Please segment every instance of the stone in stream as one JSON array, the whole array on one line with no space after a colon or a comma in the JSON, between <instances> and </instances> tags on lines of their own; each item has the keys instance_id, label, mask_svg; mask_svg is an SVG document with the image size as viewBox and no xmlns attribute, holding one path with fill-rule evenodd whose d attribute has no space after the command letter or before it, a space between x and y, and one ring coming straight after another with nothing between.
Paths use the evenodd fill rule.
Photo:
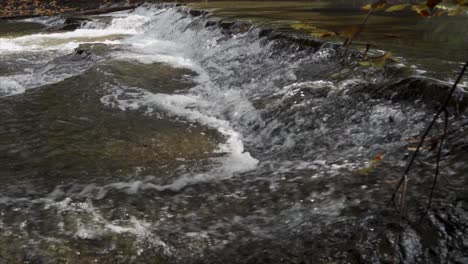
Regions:
<instances>
[{"instance_id":1,"label":"stone in stream","mask_svg":"<svg viewBox=\"0 0 468 264\"><path fill-rule=\"evenodd\" d=\"M205 24L205 27L208 27L215 26L220 22L213 20L207 20Z\"/></svg>"},{"instance_id":2,"label":"stone in stream","mask_svg":"<svg viewBox=\"0 0 468 264\"><path fill-rule=\"evenodd\" d=\"M122 61L112 61L99 66L100 70L111 73L113 80L129 87L139 87L154 93L173 93L179 91L183 91L195 85L191 80L196 75L193 71L181 68L173 68L166 65L157 63L145 64L136 62Z\"/></svg>"},{"instance_id":3,"label":"stone in stream","mask_svg":"<svg viewBox=\"0 0 468 264\"><path fill-rule=\"evenodd\" d=\"M443 104L447 94L452 89L452 84L446 82L431 78L419 76L411 76L394 82L387 82L380 85L357 85L352 90L352 94L359 94L366 93L375 98L383 98L395 101L409 101L422 100L429 105L435 105L435 106ZM453 98L449 103L449 107L453 107L460 112L464 111L468 105L468 93L465 88L459 85L453 94Z\"/></svg>"},{"instance_id":4,"label":"stone in stream","mask_svg":"<svg viewBox=\"0 0 468 264\"><path fill-rule=\"evenodd\" d=\"M53 30L72 31L77 29L81 27L82 24L88 21L90 21L90 19L85 17L76 17L70 16L72 17L67 17L62 25L57 28L50 29Z\"/></svg>"},{"instance_id":5,"label":"stone in stream","mask_svg":"<svg viewBox=\"0 0 468 264\"><path fill-rule=\"evenodd\" d=\"M187 12L191 15L196 17L199 16L203 16L207 14L207 12L203 10L202 10L191 9Z\"/></svg>"},{"instance_id":6,"label":"stone in stream","mask_svg":"<svg viewBox=\"0 0 468 264\"><path fill-rule=\"evenodd\" d=\"M22 22L18 23L11 21L0 20L0 37L5 37L3 36L12 37L18 37L24 35L30 34L37 33L41 32L45 27L43 24L32 22Z\"/></svg>"},{"instance_id":7,"label":"stone in stream","mask_svg":"<svg viewBox=\"0 0 468 264\"><path fill-rule=\"evenodd\" d=\"M79 60L90 59L90 55L91 56L95 59L104 57L110 50L114 50L118 48L116 47L107 45L103 43L96 43L92 44L80 44L78 48L75 49L73 54L70 54L71 59L74 60Z\"/></svg>"}]
</instances>

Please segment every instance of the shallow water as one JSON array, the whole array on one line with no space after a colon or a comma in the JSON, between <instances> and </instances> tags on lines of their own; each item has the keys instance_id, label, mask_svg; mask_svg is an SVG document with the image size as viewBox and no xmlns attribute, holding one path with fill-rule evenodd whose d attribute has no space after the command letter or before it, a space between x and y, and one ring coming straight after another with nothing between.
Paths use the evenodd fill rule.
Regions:
<instances>
[{"instance_id":1,"label":"shallow water","mask_svg":"<svg viewBox=\"0 0 468 264\"><path fill-rule=\"evenodd\" d=\"M0 38L1 69L0 74L0 183L0 259L5 262L68 263L272 263L277 261L286 263L369 262L401 261L435 263L445 258L454 263L467 257L465 249L466 228L461 224L448 225L439 209L454 202L447 219L462 222L467 217L466 176L466 132L461 128L450 135L441 171L451 184L443 184L436 197L441 206L430 213L431 220L420 228L398 233L399 215L386 205L393 186L386 181L396 179L404 167L409 148L407 139L421 132L434 110L432 102L414 99L392 100L371 96L366 89L384 86L415 72L409 67L403 69L399 66L373 71L343 60L338 50L325 46L318 50L293 43L258 37L261 27L227 34L218 26L205 26L206 18L187 15L182 8L145 5L133 11L115 13L104 19L98 17L72 32L44 32ZM432 173L433 153L426 151L415 169L411 194L416 210L425 197ZM455 128L467 119L463 114L450 117ZM382 161L372 162L377 154L383 155Z\"/></svg>"},{"instance_id":2,"label":"shallow water","mask_svg":"<svg viewBox=\"0 0 468 264\"><path fill-rule=\"evenodd\" d=\"M390 51L394 54L394 59L414 65L427 75L446 80L455 80L460 66L468 56L467 48L468 44L468 15L434 17L430 19L424 18L409 10L399 12L377 12L371 16L362 32L354 42L359 49L365 49L365 44L370 44L372 48L381 50ZM353 25L360 25L367 13L359 8L364 5L366 1L350 1L328 0L326 1L196 1L189 5L195 8L209 10L214 17L260 23L287 32L292 32L291 24L304 23L323 29L335 32L339 32ZM342 42L342 39L332 38L328 41Z\"/></svg>"}]
</instances>

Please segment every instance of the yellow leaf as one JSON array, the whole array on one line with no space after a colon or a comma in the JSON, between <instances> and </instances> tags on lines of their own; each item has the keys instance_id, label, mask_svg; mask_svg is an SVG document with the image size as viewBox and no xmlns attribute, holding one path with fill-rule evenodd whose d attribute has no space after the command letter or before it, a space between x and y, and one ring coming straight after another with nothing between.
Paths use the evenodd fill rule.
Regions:
<instances>
[{"instance_id":1,"label":"yellow leaf","mask_svg":"<svg viewBox=\"0 0 468 264\"><path fill-rule=\"evenodd\" d=\"M368 11L372 9L372 5L370 4L369 4L362 6L361 9L364 10Z\"/></svg>"},{"instance_id":2,"label":"yellow leaf","mask_svg":"<svg viewBox=\"0 0 468 264\"><path fill-rule=\"evenodd\" d=\"M383 159L385 155L382 153L380 153L376 155L372 161L374 163L381 162Z\"/></svg>"},{"instance_id":3,"label":"yellow leaf","mask_svg":"<svg viewBox=\"0 0 468 264\"><path fill-rule=\"evenodd\" d=\"M361 66L366 67L370 67L371 65L372 64L368 61L360 61L362 62L358 62Z\"/></svg>"},{"instance_id":4,"label":"yellow leaf","mask_svg":"<svg viewBox=\"0 0 468 264\"><path fill-rule=\"evenodd\" d=\"M383 159L384 155L383 153L378 153L374 158L374 159L369 161L367 166L359 169L355 171L358 174L363 175L367 175L373 172L381 163Z\"/></svg>"},{"instance_id":5,"label":"yellow leaf","mask_svg":"<svg viewBox=\"0 0 468 264\"><path fill-rule=\"evenodd\" d=\"M397 4L399 5L394 5L390 7L385 10L387 12L392 12L404 10L407 7L411 5L409 4Z\"/></svg>"},{"instance_id":6,"label":"yellow leaf","mask_svg":"<svg viewBox=\"0 0 468 264\"><path fill-rule=\"evenodd\" d=\"M384 8L387 4L386 0L379 0L375 2L374 3L365 5L360 8L367 11L373 10L371 11L376 11L383 10Z\"/></svg>"},{"instance_id":7,"label":"yellow leaf","mask_svg":"<svg viewBox=\"0 0 468 264\"><path fill-rule=\"evenodd\" d=\"M353 39L361 30L360 26L355 25L346 28L339 32L339 36L351 39Z\"/></svg>"},{"instance_id":8,"label":"yellow leaf","mask_svg":"<svg viewBox=\"0 0 468 264\"><path fill-rule=\"evenodd\" d=\"M305 30L307 31L314 30L317 28L314 26L303 23L298 23L296 24L292 24L291 27L296 30Z\"/></svg>"},{"instance_id":9,"label":"yellow leaf","mask_svg":"<svg viewBox=\"0 0 468 264\"><path fill-rule=\"evenodd\" d=\"M388 59L391 58L392 54L391 52L387 52L382 56L374 58L370 58L369 60L365 61L358 62L361 66L365 67L369 67L371 66L375 67L380 68L384 67Z\"/></svg>"},{"instance_id":10,"label":"yellow leaf","mask_svg":"<svg viewBox=\"0 0 468 264\"><path fill-rule=\"evenodd\" d=\"M373 4L373 6L372 6L375 11L379 11L384 9L387 4L386 0L380 0Z\"/></svg>"},{"instance_id":11,"label":"yellow leaf","mask_svg":"<svg viewBox=\"0 0 468 264\"><path fill-rule=\"evenodd\" d=\"M369 167L366 167L359 169L355 171L358 174L363 175L367 175L373 172L374 170L375 169L371 166L367 166Z\"/></svg>"},{"instance_id":12,"label":"yellow leaf","mask_svg":"<svg viewBox=\"0 0 468 264\"><path fill-rule=\"evenodd\" d=\"M317 29L312 32L310 32L310 35L314 37L320 38L324 38L336 36L336 33L329 31L318 29Z\"/></svg>"},{"instance_id":13,"label":"yellow leaf","mask_svg":"<svg viewBox=\"0 0 468 264\"><path fill-rule=\"evenodd\" d=\"M376 58L374 58L370 59L370 63L371 62L373 66L378 67L384 67L386 63L386 62L392 55L392 53L390 52L388 52L383 55L383 56Z\"/></svg>"},{"instance_id":14,"label":"yellow leaf","mask_svg":"<svg viewBox=\"0 0 468 264\"><path fill-rule=\"evenodd\" d=\"M412 8L412 10L416 11L420 10L427 9L427 6L425 4L422 4L418 5L414 5L410 8Z\"/></svg>"},{"instance_id":15,"label":"yellow leaf","mask_svg":"<svg viewBox=\"0 0 468 264\"><path fill-rule=\"evenodd\" d=\"M318 28L314 26L307 24L302 23L298 23L296 24L292 24L291 27L296 30L300 30L307 31L310 35L314 37L321 38L331 37L336 35L336 33L326 30Z\"/></svg>"},{"instance_id":16,"label":"yellow leaf","mask_svg":"<svg viewBox=\"0 0 468 264\"><path fill-rule=\"evenodd\" d=\"M419 14L424 17L430 17L431 15L428 9L428 5L427 7L426 4L422 4L417 6L412 6L412 10L413 10Z\"/></svg>"},{"instance_id":17,"label":"yellow leaf","mask_svg":"<svg viewBox=\"0 0 468 264\"><path fill-rule=\"evenodd\" d=\"M448 16L455 16L463 14L464 11L462 7L460 6L456 9L454 9L447 12Z\"/></svg>"}]
</instances>

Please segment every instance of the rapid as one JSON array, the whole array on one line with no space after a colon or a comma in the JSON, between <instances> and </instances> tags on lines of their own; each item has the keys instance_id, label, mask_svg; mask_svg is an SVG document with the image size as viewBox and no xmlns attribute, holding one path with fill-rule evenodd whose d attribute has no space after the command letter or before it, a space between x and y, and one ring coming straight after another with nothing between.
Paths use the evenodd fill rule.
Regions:
<instances>
[{"instance_id":1,"label":"rapid","mask_svg":"<svg viewBox=\"0 0 468 264\"><path fill-rule=\"evenodd\" d=\"M213 21L201 16L191 16L183 6L145 4L134 10L89 17L78 29L70 31L54 30L66 21L59 17L30 19L11 23L41 23L42 29L0 38L0 263L251 263L374 263L400 261L407 263L465 263L468 259L468 182L466 112L463 108L452 110L450 117L451 129L441 163L442 174L433 209L420 226L401 225L400 215L388 203L394 187L392 183L403 172L411 147L409 142L425 128L438 104L433 99L405 93L407 85L416 79L444 86L445 82L409 74L410 68L399 62L384 70L364 69L342 54L335 44L326 43L310 46L266 34L262 27ZM416 215L424 207L432 181L435 156L426 150L411 174L408 210ZM461 88L457 93L461 106L466 92ZM443 131L441 119L435 132Z\"/></svg>"}]
</instances>

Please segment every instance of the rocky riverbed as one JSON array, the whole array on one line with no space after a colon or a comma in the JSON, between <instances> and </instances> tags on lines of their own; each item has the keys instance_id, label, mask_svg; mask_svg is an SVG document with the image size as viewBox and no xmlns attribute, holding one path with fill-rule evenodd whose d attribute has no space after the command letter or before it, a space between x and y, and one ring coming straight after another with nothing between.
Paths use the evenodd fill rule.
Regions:
<instances>
[{"instance_id":1,"label":"rocky riverbed","mask_svg":"<svg viewBox=\"0 0 468 264\"><path fill-rule=\"evenodd\" d=\"M434 173L435 155L427 143L411 174L408 188L407 213L402 216L388 201L414 147L414 142L440 104L440 95L450 90L450 80L435 80L404 61L390 63L383 68L365 67L358 63L360 57L349 51L344 53L339 45L276 31L255 24L222 19L174 5L144 4L135 9L97 15L80 15L81 22L76 27L65 29L67 22L65 17L42 17L0 22L0 218L0 262L11 263L382 263L466 263L468 258L467 135L466 91L460 86L449 108L450 128L442 154L441 175L431 209L421 223L417 222L425 208ZM433 140L439 138L444 126L441 118L430 135Z\"/></svg>"}]
</instances>

